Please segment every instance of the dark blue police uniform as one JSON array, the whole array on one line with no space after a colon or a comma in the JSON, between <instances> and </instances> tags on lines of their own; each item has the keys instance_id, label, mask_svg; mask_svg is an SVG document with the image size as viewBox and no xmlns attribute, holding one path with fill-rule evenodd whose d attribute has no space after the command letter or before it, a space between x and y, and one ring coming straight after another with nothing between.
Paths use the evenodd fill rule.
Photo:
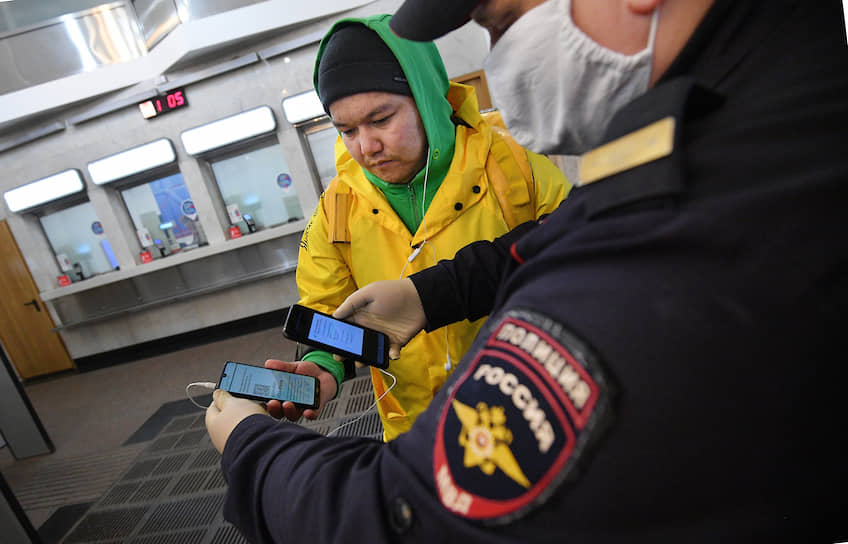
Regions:
<instances>
[{"instance_id":1,"label":"dark blue police uniform","mask_svg":"<svg viewBox=\"0 0 848 544\"><path fill-rule=\"evenodd\" d=\"M841 318L848 306L848 249L845 213L848 190L848 51L839 1L718 1L658 85L619 112L611 124L591 182L576 189L541 226L524 226L493 243L474 243L451 260L413 276L432 329L464 317L491 316L459 367L409 433L388 444L353 438L329 438L262 416L251 416L236 428L226 445L222 466L229 485L224 514L253 541L322 542L831 542L846 538L845 462L839 454L846 411L838 397L845 378ZM658 140L670 147L645 163L642 154ZM603 171L610 161L630 165L622 171Z\"/></svg>"}]
</instances>

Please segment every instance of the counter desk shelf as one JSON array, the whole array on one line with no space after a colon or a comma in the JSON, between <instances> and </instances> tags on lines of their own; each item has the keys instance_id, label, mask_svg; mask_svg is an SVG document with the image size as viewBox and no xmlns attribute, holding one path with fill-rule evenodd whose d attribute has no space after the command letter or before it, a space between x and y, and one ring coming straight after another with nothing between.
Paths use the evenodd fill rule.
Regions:
<instances>
[{"instance_id":1,"label":"counter desk shelf","mask_svg":"<svg viewBox=\"0 0 848 544\"><path fill-rule=\"evenodd\" d=\"M51 306L57 330L84 325L188 299L293 272L296 267L301 232L306 222L302 220L278 227L261 231L222 243L198 248L130 268L96 276L68 286L39 293L41 298Z\"/></svg>"}]
</instances>

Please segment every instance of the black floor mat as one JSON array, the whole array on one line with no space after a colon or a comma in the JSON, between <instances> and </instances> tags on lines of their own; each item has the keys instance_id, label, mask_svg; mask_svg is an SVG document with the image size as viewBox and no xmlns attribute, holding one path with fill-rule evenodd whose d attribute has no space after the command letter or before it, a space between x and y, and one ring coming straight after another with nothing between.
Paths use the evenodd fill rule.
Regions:
<instances>
[{"instance_id":1,"label":"black floor mat","mask_svg":"<svg viewBox=\"0 0 848 544\"><path fill-rule=\"evenodd\" d=\"M200 409L188 399L184 399L163 404L145 423L124 442L123 446L149 441L156 437L174 417L188 414L195 413ZM203 406L208 406L212 400L211 394L206 394L195 398L195 402Z\"/></svg>"},{"instance_id":2,"label":"black floor mat","mask_svg":"<svg viewBox=\"0 0 848 544\"><path fill-rule=\"evenodd\" d=\"M45 542L63 542L69 544L97 543L158 544L238 544L246 541L233 526L223 520L222 509L226 484L220 469L220 456L212 445L205 428L205 412L186 400L165 404L127 440L127 444L149 441L149 445L141 452L123 476L117 481L95 502L86 506L68 526L69 517L75 512L71 507L55 519L51 518L40 529L51 534L64 530L64 538ZM370 376L361 376L343 383L337 398L325 405L318 420L298 422L322 434L333 433L342 436L362 436L378 439L382 438L382 427L375 408ZM196 399L202 406L212 401L210 395Z\"/></svg>"},{"instance_id":3,"label":"black floor mat","mask_svg":"<svg viewBox=\"0 0 848 544\"><path fill-rule=\"evenodd\" d=\"M38 532L40 538L43 544L58 544L68 532L84 515L93 504L89 502L64 506L59 508L39 527Z\"/></svg>"}]
</instances>

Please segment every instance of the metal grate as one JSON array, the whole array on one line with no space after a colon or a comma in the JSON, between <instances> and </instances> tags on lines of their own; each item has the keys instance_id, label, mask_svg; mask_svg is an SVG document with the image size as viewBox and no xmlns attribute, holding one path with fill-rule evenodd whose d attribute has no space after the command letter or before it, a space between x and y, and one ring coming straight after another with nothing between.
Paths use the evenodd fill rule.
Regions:
<instances>
[{"instance_id":1,"label":"metal grate","mask_svg":"<svg viewBox=\"0 0 848 544\"><path fill-rule=\"evenodd\" d=\"M319 424L311 423L307 423L302 425L303 426L316 432L320 434L326 435L331 432L335 425L325 423Z\"/></svg>"},{"instance_id":2,"label":"metal grate","mask_svg":"<svg viewBox=\"0 0 848 544\"><path fill-rule=\"evenodd\" d=\"M142 478L150 475L159 463L159 459L158 458L152 459L137 461L135 465L133 465L125 475L123 479L128 480Z\"/></svg>"},{"instance_id":3,"label":"metal grate","mask_svg":"<svg viewBox=\"0 0 848 544\"><path fill-rule=\"evenodd\" d=\"M184 453L170 456L163 457L152 474L159 475L163 475L173 473L180 470L191 455L190 453Z\"/></svg>"},{"instance_id":4,"label":"metal grate","mask_svg":"<svg viewBox=\"0 0 848 544\"><path fill-rule=\"evenodd\" d=\"M372 396L367 394L363 394L348 399L347 401L345 413L350 414L355 414L369 409L372 404L374 404L374 400Z\"/></svg>"},{"instance_id":5,"label":"metal grate","mask_svg":"<svg viewBox=\"0 0 848 544\"><path fill-rule=\"evenodd\" d=\"M149 518L140 531L141 534L179 530L187 527L208 526L220 511L224 500L223 492L215 495L195 498L174 502L165 503L158 506Z\"/></svg>"},{"instance_id":6,"label":"metal grate","mask_svg":"<svg viewBox=\"0 0 848 544\"><path fill-rule=\"evenodd\" d=\"M161 433L169 433L185 431L191 428L196 418L196 414L191 414L191 415L175 417L170 422Z\"/></svg>"},{"instance_id":7,"label":"metal grate","mask_svg":"<svg viewBox=\"0 0 848 544\"><path fill-rule=\"evenodd\" d=\"M221 489L226 488L227 484L222 472L221 472L220 468L216 468L212 473L204 489L212 490L213 489Z\"/></svg>"},{"instance_id":8,"label":"metal grate","mask_svg":"<svg viewBox=\"0 0 848 544\"><path fill-rule=\"evenodd\" d=\"M172 448L176 442L180 439L180 435L166 435L155 440L148 449L148 451L154 452L167 450Z\"/></svg>"},{"instance_id":9,"label":"metal grate","mask_svg":"<svg viewBox=\"0 0 848 544\"><path fill-rule=\"evenodd\" d=\"M174 446L175 449L180 448L197 446L207 435L206 430L202 429L203 430L195 430L189 431L183 434Z\"/></svg>"},{"instance_id":10,"label":"metal grate","mask_svg":"<svg viewBox=\"0 0 848 544\"><path fill-rule=\"evenodd\" d=\"M142 484L130 500L132 503L148 501L155 499L162 495L163 492L171 480L172 479L167 477L143 482Z\"/></svg>"},{"instance_id":11,"label":"metal grate","mask_svg":"<svg viewBox=\"0 0 848 544\"><path fill-rule=\"evenodd\" d=\"M362 436L377 439L381 439L383 430L379 416L376 412L371 412L363 415L352 416L340 422L340 428L336 436Z\"/></svg>"},{"instance_id":12,"label":"metal grate","mask_svg":"<svg viewBox=\"0 0 848 544\"><path fill-rule=\"evenodd\" d=\"M359 395L363 393L370 392L372 391L372 384L371 380L370 375L367 375L350 381L349 390L351 395Z\"/></svg>"},{"instance_id":13,"label":"metal grate","mask_svg":"<svg viewBox=\"0 0 848 544\"><path fill-rule=\"evenodd\" d=\"M198 472L191 472L184 475L177 482L171 492L171 495L181 495L196 492L202 490L211 471L200 471Z\"/></svg>"},{"instance_id":14,"label":"metal grate","mask_svg":"<svg viewBox=\"0 0 848 544\"><path fill-rule=\"evenodd\" d=\"M91 507L86 514L71 530L63 542L71 544L111 544L115 543L144 544L176 543L203 544L247 544L237 529L223 519L222 508L227 485L220 468L220 456L211 443L205 429L205 413L175 416L138 456L133 464ZM369 408L373 401L370 376L362 376L342 384L337 398L325 406L318 421L302 420L300 424L322 434L327 434L345 423L352 422L337 433L344 436L365 436L378 439L383 435L377 411Z\"/></svg>"},{"instance_id":15,"label":"metal grate","mask_svg":"<svg viewBox=\"0 0 848 544\"><path fill-rule=\"evenodd\" d=\"M240 544L248 542L234 526L227 524L226 525L217 530L210 544Z\"/></svg>"},{"instance_id":16,"label":"metal grate","mask_svg":"<svg viewBox=\"0 0 848 544\"><path fill-rule=\"evenodd\" d=\"M333 400L324 406L319 414L318 420L330 419L334 417L338 404L338 400Z\"/></svg>"},{"instance_id":17,"label":"metal grate","mask_svg":"<svg viewBox=\"0 0 848 544\"><path fill-rule=\"evenodd\" d=\"M133 508L90 513L82 520L64 541L69 544L92 542L113 539L121 539L128 537L147 511L148 507Z\"/></svg>"},{"instance_id":18,"label":"metal grate","mask_svg":"<svg viewBox=\"0 0 848 544\"><path fill-rule=\"evenodd\" d=\"M129 544L200 544L203 540L205 530L195 530L191 531L182 531L165 535L156 535L137 538L130 541Z\"/></svg>"},{"instance_id":19,"label":"metal grate","mask_svg":"<svg viewBox=\"0 0 848 544\"><path fill-rule=\"evenodd\" d=\"M135 483L123 484L116 485L105 495L100 504L109 505L114 505L128 502L132 496L141 485L140 481Z\"/></svg>"},{"instance_id":20,"label":"metal grate","mask_svg":"<svg viewBox=\"0 0 848 544\"><path fill-rule=\"evenodd\" d=\"M220 454L213 447L202 451L198 453L193 462L193 465L197 467L208 467L220 463Z\"/></svg>"}]
</instances>

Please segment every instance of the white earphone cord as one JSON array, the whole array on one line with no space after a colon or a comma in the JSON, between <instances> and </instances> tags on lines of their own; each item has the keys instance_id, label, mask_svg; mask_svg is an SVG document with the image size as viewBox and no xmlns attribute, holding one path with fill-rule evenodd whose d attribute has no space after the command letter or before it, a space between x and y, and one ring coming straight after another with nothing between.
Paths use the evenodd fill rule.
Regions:
<instances>
[{"instance_id":1,"label":"white earphone cord","mask_svg":"<svg viewBox=\"0 0 848 544\"><path fill-rule=\"evenodd\" d=\"M378 398L361 414L356 418L333 429L325 435L329 437L341 429L357 422L369 413L372 409L376 407L381 400L394 388L397 383L397 379L395 376L383 369L377 369L381 372L392 378L392 384L384 391L382 395Z\"/></svg>"},{"instance_id":2,"label":"white earphone cord","mask_svg":"<svg viewBox=\"0 0 848 544\"><path fill-rule=\"evenodd\" d=\"M407 267L419 254L425 245L428 244L433 248L433 265L437 265L437 256L435 246L427 240L427 230L425 217L426 213L426 191L429 174L430 150L428 146L427 159L425 166L425 176L423 184L422 205L422 224L424 232L424 239L413 251L402 268L399 279L403 279ZM450 371L452 364L449 351L449 335L448 326L445 326L446 360L444 367L446 371Z\"/></svg>"}]
</instances>

